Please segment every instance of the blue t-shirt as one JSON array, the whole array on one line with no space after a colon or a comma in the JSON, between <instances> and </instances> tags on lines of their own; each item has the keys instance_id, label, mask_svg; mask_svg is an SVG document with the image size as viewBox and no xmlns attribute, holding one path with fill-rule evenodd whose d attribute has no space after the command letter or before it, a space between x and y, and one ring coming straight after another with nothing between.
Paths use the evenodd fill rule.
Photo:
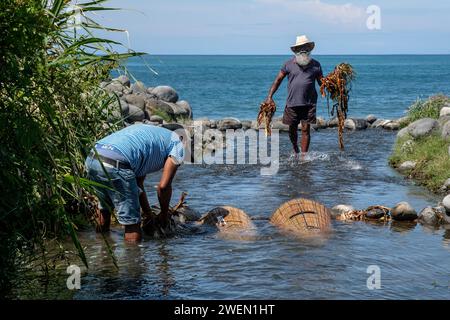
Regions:
<instances>
[{"instance_id":1,"label":"blue t-shirt","mask_svg":"<svg viewBox=\"0 0 450 320\"><path fill-rule=\"evenodd\" d=\"M311 62L306 66L302 67L298 65L294 57L286 62L282 67L281 71L288 76L288 95L286 105L289 107L315 105L317 104L318 96L315 85L316 81L320 84L320 80L323 76L322 69L320 63L312 58Z\"/></svg>"},{"instance_id":2,"label":"blue t-shirt","mask_svg":"<svg viewBox=\"0 0 450 320\"><path fill-rule=\"evenodd\" d=\"M164 128L143 124L135 124L113 133L97 142L96 147L98 153L106 156L109 153L119 153L127 160L137 177L144 176L149 173L158 171L163 168L167 157L170 155L177 164L182 164L184 157L184 150L183 145L179 137L176 133Z\"/></svg>"}]
</instances>

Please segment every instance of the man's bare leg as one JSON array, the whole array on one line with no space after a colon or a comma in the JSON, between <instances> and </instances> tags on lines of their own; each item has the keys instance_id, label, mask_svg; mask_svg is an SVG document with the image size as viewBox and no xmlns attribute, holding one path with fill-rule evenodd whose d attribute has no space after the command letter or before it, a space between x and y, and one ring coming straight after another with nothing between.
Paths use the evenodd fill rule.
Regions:
<instances>
[{"instance_id":1,"label":"man's bare leg","mask_svg":"<svg viewBox=\"0 0 450 320\"><path fill-rule=\"evenodd\" d=\"M102 210L97 210L96 217L96 231L101 233L110 231L111 213L109 210L101 209Z\"/></svg>"},{"instance_id":2,"label":"man's bare leg","mask_svg":"<svg viewBox=\"0 0 450 320\"><path fill-rule=\"evenodd\" d=\"M296 154L300 153L300 151L298 145L298 126L294 125L290 125L289 128L289 134L290 140L292 144L294 151Z\"/></svg>"},{"instance_id":3,"label":"man's bare leg","mask_svg":"<svg viewBox=\"0 0 450 320\"><path fill-rule=\"evenodd\" d=\"M301 146L301 150L303 154L307 153L309 149L310 143L310 124L305 121L302 121L302 125L301 127L302 133Z\"/></svg>"},{"instance_id":4,"label":"man's bare leg","mask_svg":"<svg viewBox=\"0 0 450 320\"><path fill-rule=\"evenodd\" d=\"M137 242L141 241L142 237L142 232L140 224L135 224L131 225L125 225L125 235L124 237L126 242Z\"/></svg>"}]
</instances>

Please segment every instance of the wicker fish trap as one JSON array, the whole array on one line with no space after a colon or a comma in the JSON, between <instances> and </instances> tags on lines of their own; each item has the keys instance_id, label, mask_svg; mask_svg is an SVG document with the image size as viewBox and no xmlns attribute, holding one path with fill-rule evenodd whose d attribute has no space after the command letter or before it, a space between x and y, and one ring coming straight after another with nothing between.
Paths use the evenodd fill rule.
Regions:
<instances>
[{"instance_id":1,"label":"wicker fish trap","mask_svg":"<svg viewBox=\"0 0 450 320\"><path fill-rule=\"evenodd\" d=\"M207 213L199 220L208 225L215 226L220 230L239 229L254 229L254 225L250 218L244 211L237 208L232 207L228 206L220 206L222 207L217 207L211 210Z\"/></svg>"},{"instance_id":2,"label":"wicker fish trap","mask_svg":"<svg viewBox=\"0 0 450 320\"><path fill-rule=\"evenodd\" d=\"M306 199L296 199L283 203L274 213L270 219L271 223L279 227L284 228L297 233L305 233L329 231L331 227L331 214L328 208L317 202Z\"/></svg>"}]
</instances>

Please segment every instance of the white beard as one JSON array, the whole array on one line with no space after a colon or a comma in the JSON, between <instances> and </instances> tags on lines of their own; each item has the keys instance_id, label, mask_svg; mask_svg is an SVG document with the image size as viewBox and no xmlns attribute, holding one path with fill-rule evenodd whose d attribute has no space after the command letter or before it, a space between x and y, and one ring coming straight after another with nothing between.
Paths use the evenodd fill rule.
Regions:
<instances>
[{"instance_id":1,"label":"white beard","mask_svg":"<svg viewBox=\"0 0 450 320\"><path fill-rule=\"evenodd\" d=\"M302 53L295 55L295 57L296 61L299 66L304 66L308 65L311 61L312 59L309 53Z\"/></svg>"}]
</instances>

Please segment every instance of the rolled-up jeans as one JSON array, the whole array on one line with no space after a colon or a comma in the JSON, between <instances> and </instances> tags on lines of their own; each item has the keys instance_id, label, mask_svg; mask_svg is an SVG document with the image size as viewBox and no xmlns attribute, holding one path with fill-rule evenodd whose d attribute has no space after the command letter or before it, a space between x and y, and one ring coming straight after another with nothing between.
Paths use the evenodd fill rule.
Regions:
<instances>
[{"instance_id":1,"label":"rolled-up jeans","mask_svg":"<svg viewBox=\"0 0 450 320\"><path fill-rule=\"evenodd\" d=\"M130 169L118 169L110 165L103 163L103 168L101 163L96 158L88 157L85 162L87 173L87 177L91 180L106 186L106 188L100 187L94 187L99 200L99 209L112 213L112 209L116 209L118 221L123 225L139 224L141 220L139 197L140 190L137 184L135 173Z\"/></svg>"}]
</instances>

